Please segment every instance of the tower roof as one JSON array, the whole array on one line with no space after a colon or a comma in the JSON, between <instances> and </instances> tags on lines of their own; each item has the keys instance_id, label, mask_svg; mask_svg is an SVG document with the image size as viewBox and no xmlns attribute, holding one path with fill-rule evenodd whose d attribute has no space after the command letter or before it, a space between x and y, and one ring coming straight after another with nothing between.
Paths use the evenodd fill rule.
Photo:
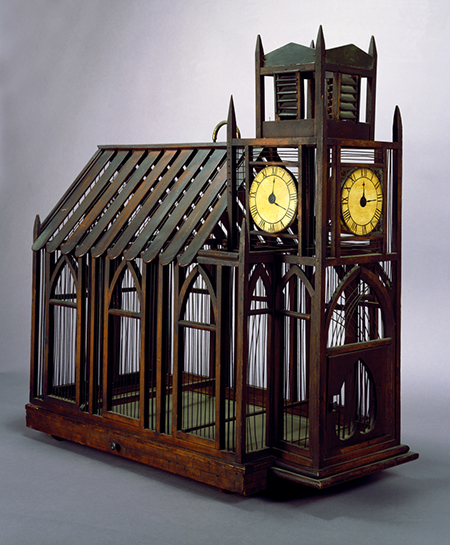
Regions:
<instances>
[{"instance_id":1,"label":"tower roof","mask_svg":"<svg viewBox=\"0 0 450 545\"><path fill-rule=\"evenodd\" d=\"M328 64L332 64L343 65L355 68L371 70L374 65L374 57L352 44L348 44L346 45L326 50L325 61Z\"/></svg>"},{"instance_id":2,"label":"tower roof","mask_svg":"<svg viewBox=\"0 0 450 545\"><path fill-rule=\"evenodd\" d=\"M300 65L312 63L315 61L315 52L314 48L303 46L292 42L275 50L265 55L264 64L265 67L272 67L288 65Z\"/></svg>"},{"instance_id":3,"label":"tower roof","mask_svg":"<svg viewBox=\"0 0 450 545\"><path fill-rule=\"evenodd\" d=\"M271 67L272 68L280 66L312 64L316 59L316 50L312 47L303 46L292 42L264 55L264 67ZM371 70L374 65L374 57L352 44L349 44L338 47L325 50L325 64L341 65L355 68Z\"/></svg>"}]
</instances>

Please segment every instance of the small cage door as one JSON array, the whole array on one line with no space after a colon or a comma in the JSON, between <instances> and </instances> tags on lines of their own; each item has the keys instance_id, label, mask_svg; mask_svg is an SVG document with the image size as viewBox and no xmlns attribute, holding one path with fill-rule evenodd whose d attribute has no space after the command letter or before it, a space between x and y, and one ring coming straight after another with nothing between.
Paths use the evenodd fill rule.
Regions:
<instances>
[{"instance_id":1,"label":"small cage door","mask_svg":"<svg viewBox=\"0 0 450 545\"><path fill-rule=\"evenodd\" d=\"M352 352L328 357L328 419L327 434L328 452L331 454L349 446L365 442L376 437L388 434L391 424L386 420L388 396L386 394L389 372L389 356L391 352L391 346L381 346L372 349Z\"/></svg>"}]
</instances>

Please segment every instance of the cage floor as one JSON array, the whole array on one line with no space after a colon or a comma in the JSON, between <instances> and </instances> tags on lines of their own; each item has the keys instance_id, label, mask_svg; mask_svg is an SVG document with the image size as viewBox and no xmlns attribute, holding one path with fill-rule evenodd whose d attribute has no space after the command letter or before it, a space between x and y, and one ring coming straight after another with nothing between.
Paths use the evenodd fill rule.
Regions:
<instances>
[{"instance_id":1,"label":"cage floor","mask_svg":"<svg viewBox=\"0 0 450 545\"><path fill-rule=\"evenodd\" d=\"M190 391L185 391L182 395L182 431L207 439L214 440L216 428L215 423L215 397L202 393ZM248 404L247 409L246 434L246 448L248 452L258 450L265 447L266 427L266 413L265 409L256 405ZM285 412L284 417L284 441L296 445L307 447L309 442L308 427L308 418ZM139 403L138 394L128 394L113 397L113 403L112 412L130 418L139 419ZM234 400L225 400L225 444L227 450L234 450L235 442L236 404ZM172 394L167 396L167 407L166 416L167 430L171 429L172 415ZM152 422L156 413L156 399L152 398L149 403L150 427L153 428Z\"/></svg>"}]
</instances>

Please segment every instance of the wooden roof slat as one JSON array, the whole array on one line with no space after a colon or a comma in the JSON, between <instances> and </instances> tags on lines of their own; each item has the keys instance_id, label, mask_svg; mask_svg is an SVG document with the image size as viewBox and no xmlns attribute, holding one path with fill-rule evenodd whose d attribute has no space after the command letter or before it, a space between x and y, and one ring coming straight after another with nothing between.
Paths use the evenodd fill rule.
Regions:
<instances>
[{"instance_id":1,"label":"wooden roof slat","mask_svg":"<svg viewBox=\"0 0 450 545\"><path fill-rule=\"evenodd\" d=\"M157 215L155 213L132 244L129 249L124 252L124 256L126 260L130 260L136 258L160 224L165 220L167 215L188 184L195 175L211 151L210 149L200 149L196 154L176 182L158 208Z\"/></svg>"},{"instance_id":2,"label":"wooden roof slat","mask_svg":"<svg viewBox=\"0 0 450 545\"><path fill-rule=\"evenodd\" d=\"M133 172L126 182L126 184L121 192L117 193L124 180L119 180L118 183L111 184L111 186L105 194L103 202L103 210L97 210L98 221L86 237L75 249L75 255L78 257L85 255L93 246L111 221L113 221L114 217L123 205L136 186L148 172L154 162L159 154L158 152L151 152L144 159L137 169L132 168ZM105 205L112 199L113 199L109 207L105 209Z\"/></svg>"},{"instance_id":3,"label":"wooden roof slat","mask_svg":"<svg viewBox=\"0 0 450 545\"><path fill-rule=\"evenodd\" d=\"M196 204L194 208L180 229L176 233L166 249L161 256L160 261L163 265L170 263L176 256L202 218L208 215L208 209L217 197L221 189L225 186L227 178L227 170L226 165L219 172L205 192ZM154 248L152 243L148 251L142 255L144 262L151 261L159 252L158 248Z\"/></svg>"},{"instance_id":4,"label":"wooden roof slat","mask_svg":"<svg viewBox=\"0 0 450 545\"><path fill-rule=\"evenodd\" d=\"M185 161L193 152L188 152L185 150L171 168L161 180L159 180L154 190L143 203L140 209L126 227L119 237L108 250L108 257L115 260L124 250L147 217L156 203L158 199L166 188L165 184L169 184L175 175L175 171L182 167ZM148 176L146 182L152 187L168 166L172 161L178 150L170 150L165 152Z\"/></svg>"},{"instance_id":5,"label":"wooden roof slat","mask_svg":"<svg viewBox=\"0 0 450 545\"><path fill-rule=\"evenodd\" d=\"M94 258L107 254L111 260L122 256L129 261L140 257L147 263L159 255L161 264L165 265L177 258L182 266L189 264L216 230L220 240L226 236L219 224L221 218L226 211L228 200L226 188L227 178L227 152L224 146L206 146L180 145L157 146L102 146L96 153L45 220L33 246L35 252L45 247L48 252L59 250L64 254L72 253L76 257L85 256L89 251Z\"/></svg>"},{"instance_id":6,"label":"wooden roof slat","mask_svg":"<svg viewBox=\"0 0 450 545\"><path fill-rule=\"evenodd\" d=\"M87 229L92 225L101 212L105 205L106 199L110 199L114 192L132 172L142 157L144 152L140 151L132 154L117 176L102 195L100 200L96 202L94 206L88 211L82 221L74 231L70 235L66 241L61 244L61 251L63 254L67 254L71 252L86 233Z\"/></svg>"},{"instance_id":7,"label":"wooden roof slat","mask_svg":"<svg viewBox=\"0 0 450 545\"><path fill-rule=\"evenodd\" d=\"M96 151L91 158L86 164L82 170L63 195L59 200L57 204L53 207L51 211L47 216L42 223L41 228L41 232L49 223L53 218L56 213L57 213L61 206L67 199L78 185L80 181L94 164L100 156L105 150L98 146ZM118 150L107 150L113 152Z\"/></svg>"},{"instance_id":8,"label":"wooden roof slat","mask_svg":"<svg viewBox=\"0 0 450 545\"><path fill-rule=\"evenodd\" d=\"M179 266L187 266L191 263L210 235L215 226L227 208L227 193L225 192L220 198L198 231L196 235L192 240L186 250L181 255L178 260ZM171 263L168 259L169 254L165 255L165 251L160 258L161 263L164 264ZM175 258L174 252L170 252Z\"/></svg>"},{"instance_id":9,"label":"wooden roof slat","mask_svg":"<svg viewBox=\"0 0 450 545\"><path fill-rule=\"evenodd\" d=\"M149 248L142 255L144 261L149 262L153 260L167 241L192 204L198 196L200 192L207 182L214 174L216 170L224 160L226 156L226 150L217 150L209 157L207 162L187 190L182 199L165 223L158 234L152 242ZM206 211L207 207L201 207L209 197L209 202L217 196L217 192L224 184L223 176L216 172L217 176L213 180L189 216L189 219L193 214L200 215ZM183 241L191 235L191 229L186 228L187 220L182 230L185 235ZM179 230L174 237L177 238L180 232ZM227 169L222 168L222 171ZM198 222L198 219L194 225Z\"/></svg>"},{"instance_id":10,"label":"wooden roof slat","mask_svg":"<svg viewBox=\"0 0 450 545\"><path fill-rule=\"evenodd\" d=\"M119 236L122 229L139 205L144 201L160 175L167 167L175 155L175 152L167 152L158 161L154 167L132 195L124 208L120 212L119 216L115 220L112 226L107 230L99 241L91 250L93 256L97 257L103 254L113 244L115 239Z\"/></svg>"},{"instance_id":11,"label":"wooden roof slat","mask_svg":"<svg viewBox=\"0 0 450 545\"><path fill-rule=\"evenodd\" d=\"M213 231L227 209L228 203L228 194L225 190L206 217L204 216L204 211L201 211L201 206L208 208L210 204L207 199L201 200L197 206L200 206L201 215L205 217L205 221L198 230L186 249L178 258L178 262L180 266L188 266L193 260ZM182 247L181 240L176 240L177 235L171 242L166 250L160 257L160 261L162 265L170 263L175 258ZM194 221L199 220L198 216L189 217L192 223L182 226L186 228L186 232L191 232L195 228ZM227 180L227 168L225 167L220 171L224 178L224 184ZM237 189L240 188L244 180L238 178L237 185ZM243 154L238 161L240 165L244 159Z\"/></svg>"},{"instance_id":12,"label":"wooden roof slat","mask_svg":"<svg viewBox=\"0 0 450 545\"><path fill-rule=\"evenodd\" d=\"M33 244L32 249L36 251L42 249L53 234L64 221L74 206L82 196L86 189L98 175L115 152L113 149L95 154L92 160L78 177L50 214L44 224L40 235Z\"/></svg>"},{"instance_id":13,"label":"wooden roof slat","mask_svg":"<svg viewBox=\"0 0 450 545\"><path fill-rule=\"evenodd\" d=\"M91 189L82 202L63 226L47 244L46 247L47 251L51 252L55 251L64 240L68 236L85 212L91 208L112 176L121 165L129 154L128 152L123 151L119 151L109 165L93 188Z\"/></svg>"}]
</instances>

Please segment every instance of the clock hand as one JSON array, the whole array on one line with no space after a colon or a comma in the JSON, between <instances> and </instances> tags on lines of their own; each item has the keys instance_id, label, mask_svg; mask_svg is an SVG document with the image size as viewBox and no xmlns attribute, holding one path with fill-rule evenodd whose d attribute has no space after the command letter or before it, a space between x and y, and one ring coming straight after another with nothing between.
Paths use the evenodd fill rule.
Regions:
<instances>
[{"instance_id":1,"label":"clock hand","mask_svg":"<svg viewBox=\"0 0 450 545\"><path fill-rule=\"evenodd\" d=\"M283 209L283 210L287 210L287 209L276 202L276 196L274 192L275 180L275 178L274 177L273 183L272 192L268 197L268 199L269 203L274 204L279 207Z\"/></svg>"},{"instance_id":2,"label":"clock hand","mask_svg":"<svg viewBox=\"0 0 450 545\"><path fill-rule=\"evenodd\" d=\"M276 204L276 197L274 191L275 181L275 177L273 181L272 193L268 196L269 203L274 204Z\"/></svg>"},{"instance_id":3,"label":"clock hand","mask_svg":"<svg viewBox=\"0 0 450 545\"><path fill-rule=\"evenodd\" d=\"M363 182L363 194L360 200L360 205L361 207L365 207L367 203L367 201L365 197L365 182Z\"/></svg>"}]
</instances>

